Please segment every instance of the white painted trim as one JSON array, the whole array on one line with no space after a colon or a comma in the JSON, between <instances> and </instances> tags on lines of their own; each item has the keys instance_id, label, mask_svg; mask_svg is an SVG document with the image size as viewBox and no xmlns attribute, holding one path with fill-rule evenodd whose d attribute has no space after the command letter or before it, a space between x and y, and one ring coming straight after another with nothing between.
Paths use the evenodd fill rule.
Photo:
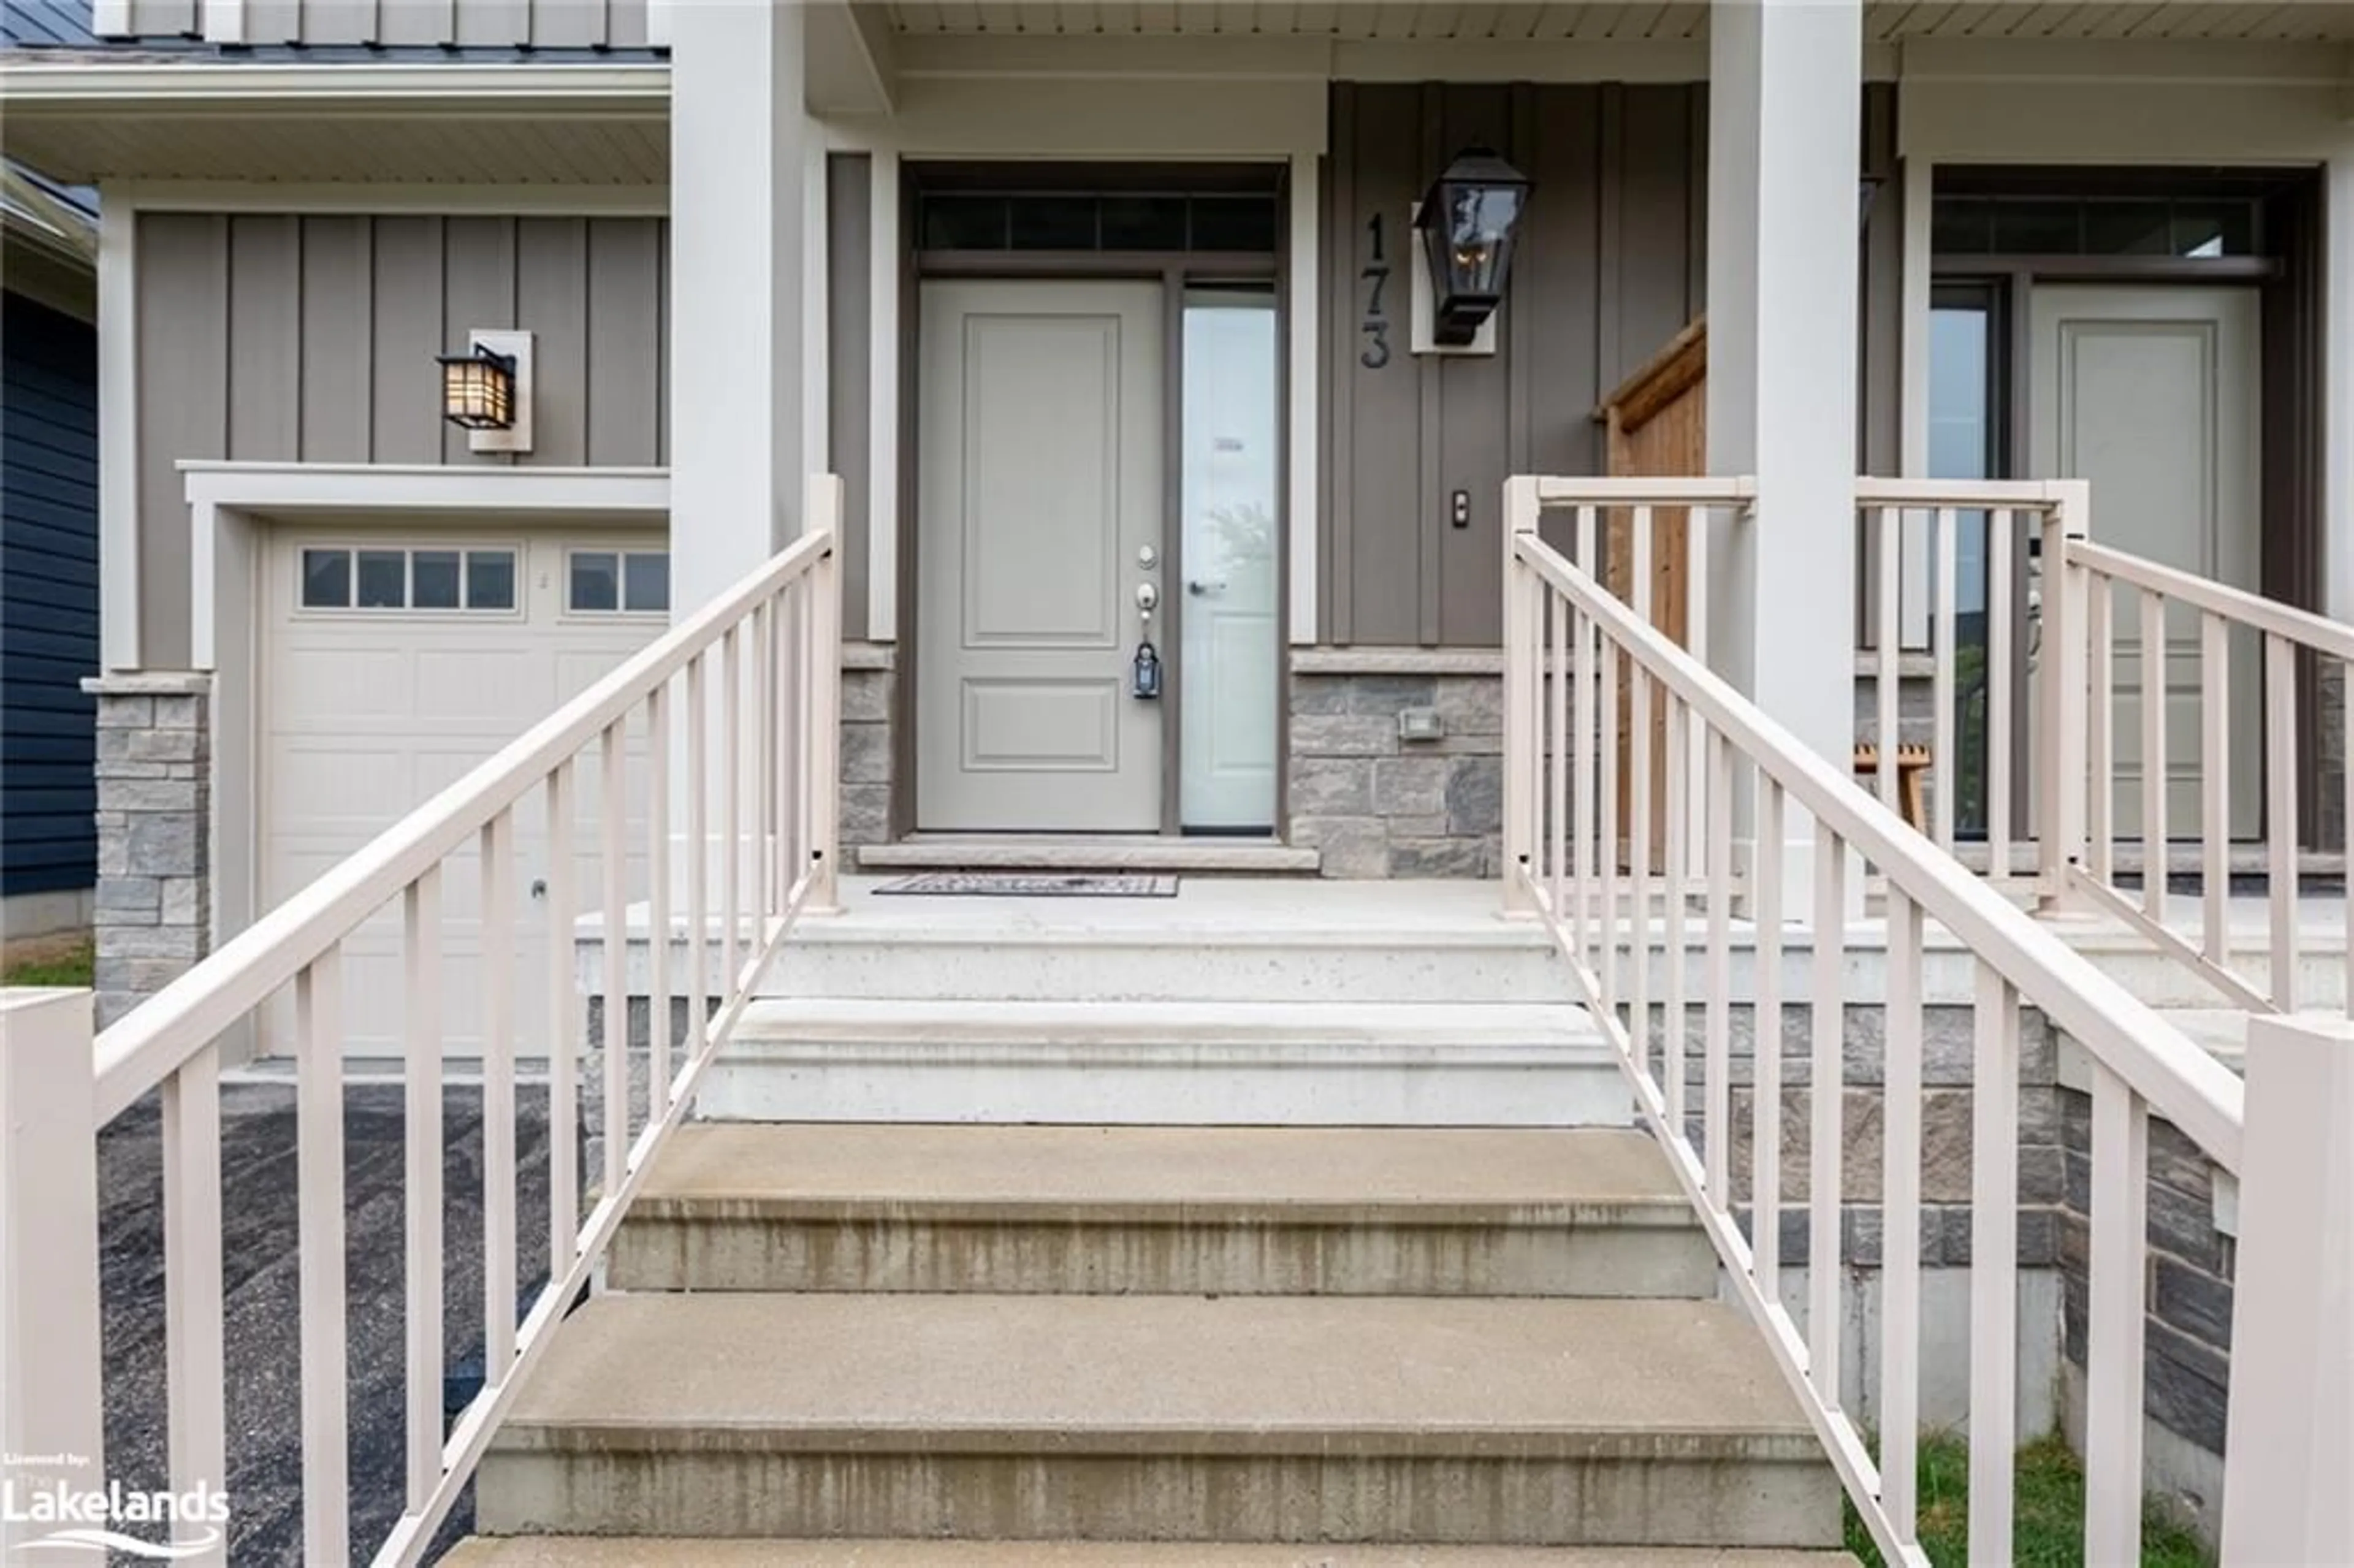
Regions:
<instances>
[{"instance_id":1,"label":"white painted trim","mask_svg":"<svg viewBox=\"0 0 2354 1568\"><path fill-rule=\"evenodd\" d=\"M141 211L225 213L243 212L388 215L589 216L594 217L668 216L670 205L668 186L624 185L378 184L242 181L120 181L104 185L106 200Z\"/></svg>"},{"instance_id":2,"label":"white painted trim","mask_svg":"<svg viewBox=\"0 0 2354 1568\"><path fill-rule=\"evenodd\" d=\"M101 39L133 36L132 0L93 0L91 21L91 33Z\"/></svg>"},{"instance_id":3,"label":"white painted trim","mask_svg":"<svg viewBox=\"0 0 2354 1568\"><path fill-rule=\"evenodd\" d=\"M829 150L822 137L804 138L802 179L803 234L801 447L804 467L813 473L832 472L830 433L831 390L830 380ZM790 498L796 508L794 525L797 533L810 525L799 507L802 496Z\"/></svg>"},{"instance_id":4,"label":"white painted trim","mask_svg":"<svg viewBox=\"0 0 2354 1568\"><path fill-rule=\"evenodd\" d=\"M102 187L97 276L99 306L99 476L101 537L101 668L109 672L136 670L141 664L142 571L139 508L137 301L133 208L114 200L112 189Z\"/></svg>"},{"instance_id":5,"label":"white painted trim","mask_svg":"<svg viewBox=\"0 0 2354 1568\"><path fill-rule=\"evenodd\" d=\"M1959 82L2032 81L2040 85L2197 84L2337 85L2347 77L2347 46L2296 42L2130 38L1914 37L1900 43L1903 79Z\"/></svg>"},{"instance_id":6,"label":"white painted trim","mask_svg":"<svg viewBox=\"0 0 2354 1568\"><path fill-rule=\"evenodd\" d=\"M130 112L217 111L234 113L323 105L398 106L405 112L449 111L469 118L502 117L565 106L667 115L670 94L670 65L662 61L565 65L482 63L457 65L356 62L327 64L150 62L133 65L19 55L0 65L0 90L16 114L49 109L80 112L118 101Z\"/></svg>"},{"instance_id":7,"label":"white painted trim","mask_svg":"<svg viewBox=\"0 0 2354 1568\"><path fill-rule=\"evenodd\" d=\"M207 43L235 45L247 43L248 0L203 0L203 36Z\"/></svg>"},{"instance_id":8,"label":"white painted trim","mask_svg":"<svg viewBox=\"0 0 2354 1568\"><path fill-rule=\"evenodd\" d=\"M670 471L660 468L522 467L504 465L387 465L226 461L195 459L178 463L189 505L267 511L321 511L605 512L666 517L670 503Z\"/></svg>"},{"instance_id":9,"label":"white painted trim","mask_svg":"<svg viewBox=\"0 0 2354 1568\"><path fill-rule=\"evenodd\" d=\"M869 438L866 535L868 558L867 629L870 641L885 644L896 640L901 410L899 318L901 302L900 166L897 154L879 148L871 154Z\"/></svg>"},{"instance_id":10,"label":"white painted trim","mask_svg":"<svg viewBox=\"0 0 2354 1568\"><path fill-rule=\"evenodd\" d=\"M669 48L673 37L673 8L674 0L646 0L645 10L646 41L651 48Z\"/></svg>"},{"instance_id":11,"label":"white painted trim","mask_svg":"<svg viewBox=\"0 0 2354 1568\"><path fill-rule=\"evenodd\" d=\"M1287 377L1288 428L1287 438L1288 503L1288 641L1295 645L1314 645L1318 637L1320 438L1318 355L1320 291L1320 159L1305 153L1290 159L1291 202L1288 264L1288 359Z\"/></svg>"},{"instance_id":12,"label":"white painted trim","mask_svg":"<svg viewBox=\"0 0 2354 1568\"><path fill-rule=\"evenodd\" d=\"M898 55L901 44L886 8L882 5L846 0L844 8L865 79L885 114L896 109L898 88Z\"/></svg>"}]
</instances>

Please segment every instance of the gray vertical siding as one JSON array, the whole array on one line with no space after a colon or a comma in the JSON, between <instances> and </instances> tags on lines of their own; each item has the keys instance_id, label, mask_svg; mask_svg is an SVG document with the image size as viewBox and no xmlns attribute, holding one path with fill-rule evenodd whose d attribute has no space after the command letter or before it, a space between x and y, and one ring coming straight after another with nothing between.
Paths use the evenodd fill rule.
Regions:
<instances>
[{"instance_id":1,"label":"gray vertical siding","mask_svg":"<svg viewBox=\"0 0 2354 1568\"><path fill-rule=\"evenodd\" d=\"M1337 85L1334 89L1322 238L1325 404L1322 620L1334 644L1494 645L1500 634L1500 482L1512 471L1598 474L1606 461L1595 406L1704 309L1707 107L1702 85ZM1456 151L1473 143L1492 145L1535 180L1494 356L1415 356L1409 353L1408 211L1434 172ZM1862 101L1866 173L1882 180L1864 236L1860 461L1872 471L1893 472L1898 465L1903 196L1895 148L1895 88L1875 84ZM1367 366L1374 217L1380 217L1389 277L1382 292L1391 355L1385 366ZM1452 526L1449 502L1458 489L1470 497L1469 527Z\"/></svg>"},{"instance_id":2,"label":"gray vertical siding","mask_svg":"<svg viewBox=\"0 0 2354 1568\"><path fill-rule=\"evenodd\" d=\"M827 262L829 409L828 466L843 480L845 494L843 533L843 622L845 638L863 641L868 634L867 532L871 504L872 270L872 162L866 154L834 154L828 160Z\"/></svg>"},{"instance_id":3,"label":"gray vertical siding","mask_svg":"<svg viewBox=\"0 0 2354 1568\"><path fill-rule=\"evenodd\" d=\"M137 223L139 468L143 662L154 669L184 664L188 655L188 519L176 462L188 458L354 462L636 466L664 462L666 222L657 217L566 218L146 214ZM462 350L470 328L524 328L535 334L535 450L518 459L476 455L440 417L435 354Z\"/></svg>"},{"instance_id":4,"label":"gray vertical siding","mask_svg":"<svg viewBox=\"0 0 2354 1568\"><path fill-rule=\"evenodd\" d=\"M1326 488L1326 620L1335 643L1479 645L1500 637L1500 482L1519 463L1565 472L1597 472L1604 454L1590 414L1603 392L1644 361L1700 310L1702 200L1695 182L1705 135L1698 87L1340 85L1335 88L1324 258L1331 397L1331 482ZM1495 146L1537 182L1495 356L1415 356L1409 351L1410 207L1447 154L1473 142ZM1386 365L1368 366L1373 221L1378 215L1388 277L1382 292L1390 353ZM1447 514L1453 491L1470 496L1469 526L1454 528Z\"/></svg>"}]
</instances>

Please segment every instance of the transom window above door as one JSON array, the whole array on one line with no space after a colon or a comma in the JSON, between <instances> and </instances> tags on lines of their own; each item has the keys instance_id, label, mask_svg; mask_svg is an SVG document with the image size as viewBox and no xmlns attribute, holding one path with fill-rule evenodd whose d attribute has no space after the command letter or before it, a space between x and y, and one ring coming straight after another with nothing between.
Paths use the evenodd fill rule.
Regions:
<instances>
[{"instance_id":1,"label":"transom window above door","mask_svg":"<svg viewBox=\"0 0 2354 1568\"><path fill-rule=\"evenodd\" d=\"M921 249L928 250L1003 252L1196 252L1272 255L1278 249L1278 203L1274 192L1194 193L1154 191L1107 194L1078 192L990 192L947 190L924 193L917 214Z\"/></svg>"},{"instance_id":2,"label":"transom window above door","mask_svg":"<svg viewBox=\"0 0 2354 1568\"><path fill-rule=\"evenodd\" d=\"M372 546L304 547L300 554L300 606L305 610L330 610L514 613L517 609L517 551L512 548L482 548L434 546L409 547Z\"/></svg>"}]
</instances>

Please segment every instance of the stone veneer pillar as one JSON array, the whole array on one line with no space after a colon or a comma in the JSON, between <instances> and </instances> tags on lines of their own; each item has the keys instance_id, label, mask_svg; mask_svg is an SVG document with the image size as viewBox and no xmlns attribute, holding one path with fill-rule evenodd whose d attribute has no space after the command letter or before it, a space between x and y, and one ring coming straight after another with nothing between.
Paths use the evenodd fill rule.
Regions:
<instances>
[{"instance_id":1,"label":"stone veneer pillar","mask_svg":"<svg viewBox=\"0 0 2354 1568\"><path fill-rule=\"evenodd\" d=\"M154 673L90 678L82 686L96 697L98 874L94 920L98 1023L103 1029L182 973L207 951L210 942L210 675L197 673Z\"/></svg>"}]
</instances>

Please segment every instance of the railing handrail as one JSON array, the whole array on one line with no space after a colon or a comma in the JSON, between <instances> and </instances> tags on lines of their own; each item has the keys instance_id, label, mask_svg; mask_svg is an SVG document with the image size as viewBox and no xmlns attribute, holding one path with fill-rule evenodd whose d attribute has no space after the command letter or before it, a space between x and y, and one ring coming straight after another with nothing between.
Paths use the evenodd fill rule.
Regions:
<instances>
[{"instance_id":1,"label":"railing handrail","mask_svg":"<svg viewBox=\"0 0 2354 1568\"><path fill-rule=\"evenodd\" d=\"M1968 480L1861 476L1855 482L1855 496L1858 508L1885 508L1978 510L2049 510L2062 504L2066 498L2062 489L2075 482L2036 480Z\"/></svg>"},{"instance_id":2,"label":"railing handrail","mask_svg":"<svg viewBox=\"0 0 2354 1568\"><path fill-rule=\"evenodd\" d=\"M2242 1161L2244 1087L2238 1077L2138 999L1909 826L1869 792L1826 761L1533 534L1514 532L1509 545L1517 558L1573 603L1781 786L1787 795L1877 867L1891 885L2007 979L2058 1028L2072 1036L2224 1169L2237 1174Z\"/></svg>"},{"instance_id":3,"label":"railing handrail","mask_svg":"<svg viewBox=\"0 0 2354 1568\"><path fill-rule=\"evenodd\" d=\"M2068 560L2105 576L2253 627L2337 658L2354 661L2354 626L2108 546L2080 540L2068 544Z\"/></svg>"},{"instance_id":4,"label":"railing handrail","mask_svg":"<svg viewBox=\"0 0 2354 1568\"><path fill-rule=\"evenodd\" d=\"M101 1126L161 1083L205 1046L491 821L743 619L753 608L835 549L833 531L821 528L801 537L334 867L272 909L97 1037L95 1048L97 1116Z\"/></svg>"}]
</instances>

